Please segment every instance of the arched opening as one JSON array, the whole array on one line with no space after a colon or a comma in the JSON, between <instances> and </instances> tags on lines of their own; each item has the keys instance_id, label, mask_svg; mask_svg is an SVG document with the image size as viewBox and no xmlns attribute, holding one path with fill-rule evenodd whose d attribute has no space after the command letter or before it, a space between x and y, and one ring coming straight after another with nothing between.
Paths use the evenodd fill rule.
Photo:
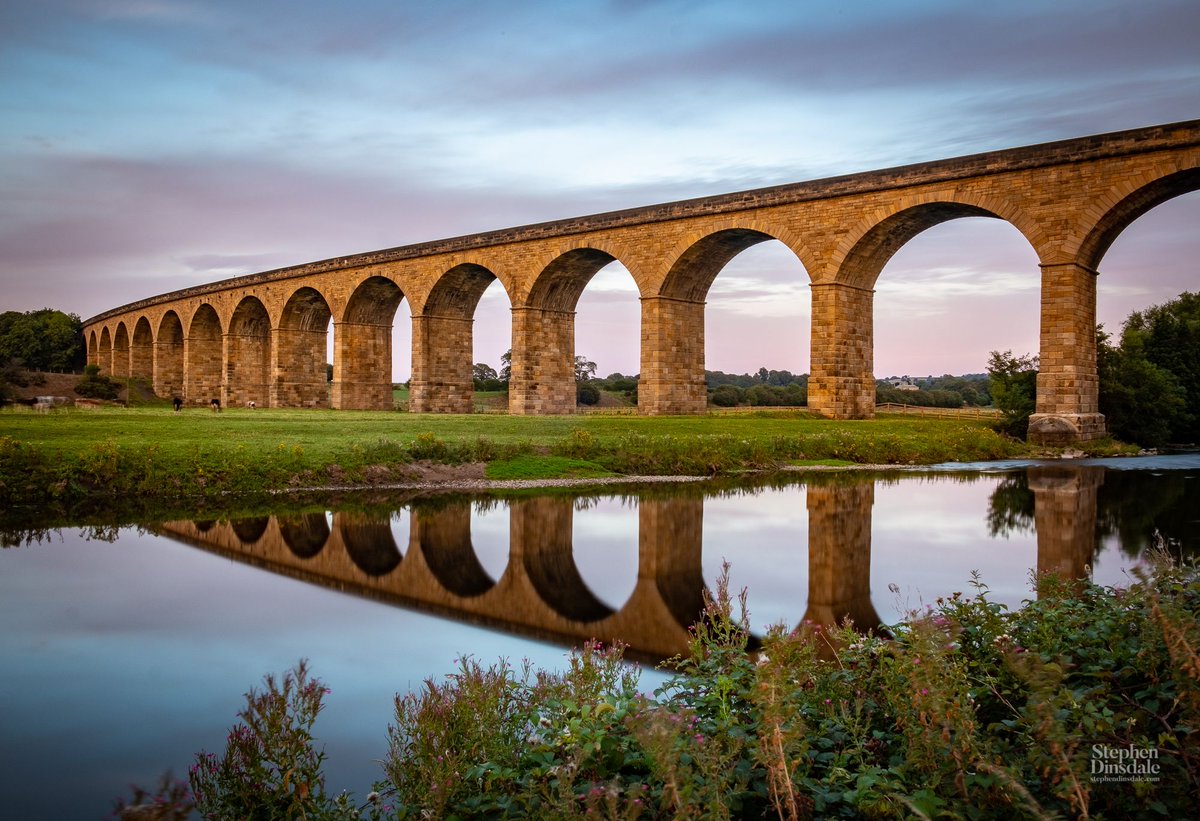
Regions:
<instances>
[{"instance_id":1,"label":"arched opening","mask_svg":"<svg viewBox=\"0 0 1200 821\"><path fill-rule=\"evenodd\" d=\"M876 401L875 369L875 323L874 290L881 273L896 253L917 235L943 223L967 217L998 217L994 213L978 205L956 202L930 202L901 210L870 227L846 253L834 281L813 286L813 333L809 404L814 411L836 418L867 418L873 415ZM888 362L904 361L910 346L907 341L898 346L900 354ZM1030 256L1030 281L1037 283L1036 257ZM941 346L949 345L943 337Z\"/></svg>"},{"instance_id":2,"label":"arched opening","mask_svg":"<svg viewBox=\"0 0 1200 821\"><path fill-rule=\"evenodd\" d=\"M184 339L182 322L174 310L168 310L160 322L154 346L154 376L153 381L155 393L161 397L182 397L183 392L184 358Z\"/></svg>"},{"instance_id":3,"label":"arched opening","mask_svg":"<svg viewBox=\"0 0 1200 821\"><path fill-rule=\"evenodd\" d=\"M473 316L482 295L497 278L485 267L469 263L456 266L442 275L432 289L420 314L413 317L413 370L410 388L409 409L414 412L453 413L471 413L473 409Z\"/></svg>"},{"instance_id":4,"label":"arched opening","mask_svg":"<svg viewBox=\"0 0 1200 821\"><path fill-rule=\"evenodd\" d=\"M973 217L938 224L912 238L887 261L875 287L874 378L888 381L892 398L901 393L913 403L936 401L953 402L952 394L960 395L966 404L988 404L987 378L968 380L945 378L986 375L990 351L1012 351L1016 356L1038 353L1041 285L1038 255L1018 230L1006 221ZM933 390L948 392L931 396Z\"/></svg>"},{"instance_id":5,"label":"arched opening","mask_svg":"<svg viewBox=\"0 0 1200 821\"><path fill-rule=\"evenodd\" d=\"M185 358L186 364L184 398L189 404L206 405L214 398L221 398L223 353L222 346L222 332L219 317L211 305L204 303L198 307L191 319L185 340Z\"/></svg>"},{"instance_id":6,"label":"arched opening","mask_svg":"<svg viewBox=\"0 0 1200 821\"><path fill-rule=\"evenodd\" d=\"M119 379L128 378L130 374L130 339L128 331L124 322L119 322L113 335L113 349L112 376Z\"/></svg>"},{"instance_id":7,"label":"arched opening","mask_svg":"<svg viewBox=\"0 0 1200 821\"><path fill-rule=\"evenodd\" d=\"M473 376L483 382L475 387L474 406L475 411L505 411L508 407L508 385L511 367L512 327L512 307L508 292L501 281L496 279L483 291L475 310L472 332L473 362ZM505 360L506 352L510 358Z\"/></svg>"},{"instance_id":8,"label":"arched opening","mask_svg":"<svg viewBox=\"0 0 1200 821\"><path fill-rule=\"evenodd\" d=\"M255 297L247 296L239 303L232 316L227 337L225 374L226 402L231 407L245 406L252 402L261 407L268 406L270 399L270 368L271 356L270 319L262 302Z\"/></svg>"},{"instance_id":9,"label":"arched opening","mask_svg":"<svg viewBox=\"0 0 1200 821\"><path fill-rule=\"evenodd\" d=\"M808 274L794 252L779 240L767 240L741 251L723 267L708 291L704 323L706 371L712 372L711 380L706 380L706 388L711 391L721 384L731 384L739 390L722 389L713 396L716 402L763 406L798 406L806 403L810 352L811 294Z\"/></svg>"},{"instance_id":10,"label":"arched opening","mask_svg":"<svg viewBox=\"0 0 1200 821\"><path fill-rule=\"evenodd\" d=\"M340 409L393 409L393 385L392 324L404 294L393 281L384 277L372 276L359 284L351 295L341 320L335 324L332 396L333 407Z\"/></svg>"},{"instance_id":11,"label":"arched opening","mask_svg":"<svg viewBox=\"0 0 1200 821\"><path fill-rule=\"evenodd\" d=\"M1200 367L1194 354L1200 338L1194 324L1194 295L1177 302L1183 294L1200 294L1200 273L1195 262L1200 254L1200 237L1195 229L1200 222L1200 195L1194 174L1190 176L1192 189L1160 203L1162 192L1178 192L1185 178L1178 175L1153 187L1159 190L1153 208L1122 208L1126 215L1122 229L1105 248L1098 262L1096 318L1109 337L1098 361L1097 402L1111 436L1144 445L1200 441L1200 422L1196 421L1197 402L1200 398ZM1126 325L1134 311L1140 314L1126 339ZM1175 303L1170 309L1152 310L1169 304Z\"/></svg>"},{"instance_id":12,"label":"arched opening","mask_svg":"<svg viewBox=\"0 0 1200 821\"><path fill-rule=\"evenodd\" d=\"M272 407L315 407L328 408L330 404L330 389L327 371L328 338L331 315L329 305L323 296L313 288L305 287L297 290L284 305L276 335L274 372L271 401Z\"/></svg>"},{"instance_id":13,"label":"arched opening","mask_svg":"<svg viewBox=\"0 0 1200 821\"><path fill-rule=\"evenodd\" d=\"M146 317L142 315L135 324L131 340L130 357L130 374L133 378L151 380L153 376L153 335L149 321Z\"/></svg>"},{"instance_id":14,"label":"arched opening","mask_svg":"<svg viewBox=\"0 0 1200 821\"><path fill-rule=\"evenodd\" d=\"M646 414L701 413L709 406L705 371L708 351L713 353L715 369L750 370L749 362L758 362L757 368L793 373L803 370L802 333L784 336L795 340L796 349L774 352L784 361L766 364L763 352L745 347L742 340L764 340L763 323L781 328L803 316L807 275L793 251L767 233L751 228L728 228L712 233L690 246L673 264L658 295L642 300L642 343L639 409ZM710 337L705 328L710 316L722 333ZM717 297L706 312L710 293Z\"/></svg>"},{"instance_id":15,"label":"arched opening","mask_svg":"<svg viewBox=\"0 0 1200 821\"><path fill-rule=\"evenodd\" d=\"M596 273L616 260L611 254L593 247L570 250L552 261L537 277L524 305L513 306L513 337L509 411L516 414L557 414L574 413L576 406L575 354L575 310L583 291Z\"/></svg>"},{"instance_id":16,"label":"arched opening","mask_svg":"<svg viewBox=\"0 0 1200 821\"><path fill-rule=\"evenodd\" d=\"M581 397L581 408L596 399L595 405L609 407L636 404L635 378L640 369L640 291L629 270L618 260L605 265L589 280L576 305L574 346L577 378L586 377L586 381L600 380L597 398L584 393Z\"/></svg>"},{"instance_id":17,"label":"arched opening","mask_svg":"<svg viewBox=\"0 0 1200 821\"><path fill-rule=\"evenodd\" d=\"M96 331L92 330L87 334L87 341L86 364L91 365L99 365L98 342Z\"/></svg>"},{"instance_id":18,"label":"arched opening","mask_svg":"<svg viewBox=\"0 0 1200 821\"><path fill-rule=\"evenodd\" d=\"M112 340L108 327L106 326L101 330L97 352L97 359L96 363L100 366L101 370L110 375L112 374Z\"/></svg>"}]
</instances>

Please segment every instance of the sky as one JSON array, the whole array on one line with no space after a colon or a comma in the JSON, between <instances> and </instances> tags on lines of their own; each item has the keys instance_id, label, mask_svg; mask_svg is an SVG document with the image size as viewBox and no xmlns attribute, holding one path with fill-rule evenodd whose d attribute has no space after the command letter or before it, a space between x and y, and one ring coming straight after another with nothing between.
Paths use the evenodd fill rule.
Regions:
<instances>
[{"instance_id":1,"label":"sky","mask_svg":"<svg viewBox=\"0 0 1200 821\"><path fill-rule=\"evenodd\" d=\"M319 2L308 0L41 0L0 7L0 311L54 307L83 317L159 293L292 264L525 224L870 170L1200 117L1200 5L1193 0L1014 0L992 4L933 0L859 2L652 0L480 0ZM990 350L1037 352L1038 260L1014 227L978 217L937 225L902 248L882 271L875 298L876 376L982 373ZM807 274L791 252L773 241L742 252L717 276L706 307L706 367L729 372L809 369L810 300ZM1112 331L1133 311L1200 289L1200 193L1190 193L1151 210L1120 236L1100 266L1098 317ZM596 362L599 374L638 372L639 304L629 273L616 262L596 275L577 307L576 352ZM476 313L474 359L498 367L511 335L508 298L494 283ZM395 318L394 376L409 376L410 315L405 303Z\"/></svg>"}]
</instances>

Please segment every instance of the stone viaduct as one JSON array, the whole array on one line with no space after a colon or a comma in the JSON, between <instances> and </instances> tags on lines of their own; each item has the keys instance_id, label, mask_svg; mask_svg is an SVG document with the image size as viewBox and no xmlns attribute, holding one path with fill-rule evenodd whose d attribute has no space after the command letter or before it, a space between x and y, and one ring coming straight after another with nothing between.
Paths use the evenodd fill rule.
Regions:
<instances>
[{"instance_id":1,"label":"stone viaduct","mask_svg":"<svg viewBox=\"0 0 1200 821\"><path fill-rule=\"evenodd\" d=\"M287 576L380 601L571 646L593 639L629 644L629 658L654 663L688 651L689 627L702 613L705 585L702 566L704 497L699 493L665 499L641 496L637 503L638 561L636 585L624 603L604 603L590 590L573 557L574 498L563 495L507 501L509 516L508 564L494 579L479 561L472 539L472 502L467 499L414 501L408 505L408 533L397 538L391 513L333 512L215 522L171 521L151 529L170 538ZM880 626L870 589L874 480L863 476L806 482L806 506L807 526L808 591L796 590L796 625L840 623L849 616L860 629ZM1087 578L1095 544L1096 500L1103 468L1054 467L1029 469L1038 536L1037 572L1055 571L1069 578Z\"/></svg>"},{"instance_id":2,"label":"stone viaduct","mask_svg":"<svg viewBox=\"0 0 1200 821\"><path fill-rule=\"evenodd\" d=\"M619 260L633 276L641 297L640 413L683 414L704 411L704 306L708 290L726 263L746 248L774 238L791 248L811 279L812 313L809 404L812 411L831 418L868 418L874 413L873 288L885 264L907 241L936 224L964 216L1006 220L1022 234L1039 258L1041 286L1040 376L1031 436L1044 442L1071 442L1102 436L1094 339L1096 284L1100 262L1114 239L1140 215L1168 199L1200 188L1200 121L1189 121L884 170L531 225L320 261L188 288L115 308L84 322L89 361L116 377L147 377L160 395L177 395L194 405L218 396L231 405L253 400L262 407L391 408L391 328L398 306L407 298L412 316L411 411L460 414L472 411L472 320L479 298L494 279L503 283L512 307L512 370L508 410L515 414L571 413L574 409L574 309L593 274ZM326 382L326 339L333 322L333 386Z\"/></svg>"}]
</instances>

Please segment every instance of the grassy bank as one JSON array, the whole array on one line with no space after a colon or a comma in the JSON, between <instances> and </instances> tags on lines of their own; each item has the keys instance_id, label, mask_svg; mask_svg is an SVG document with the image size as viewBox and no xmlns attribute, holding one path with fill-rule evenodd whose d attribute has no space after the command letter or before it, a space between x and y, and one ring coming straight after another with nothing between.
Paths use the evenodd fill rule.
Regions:
<instances>
[{"instance_id":1,"label":"grassy bank","mask_svg":"<svg viewBox=\"0 0 1200 821\"><path fill-rule=\"evenodd\" d=\"M867 464L925 464L949 461L977 461L1028 455L1028 449L991 431L983 421L885 415L871 421L829 421L794 412L678 417L598 416L416 415L399 413L232 409L221 413L192 409L179 414L160 408L107 408L93 411L61 410L46 414L18 411L0 412L0 505L30 505L127 498L158 500L256 494L291 488L366 486L412 481L416 463L448 464L486 463L493 478L628 475L715 475L747 470L771 471L791 464L825 460Z\"/></svg>"}]
</instances>

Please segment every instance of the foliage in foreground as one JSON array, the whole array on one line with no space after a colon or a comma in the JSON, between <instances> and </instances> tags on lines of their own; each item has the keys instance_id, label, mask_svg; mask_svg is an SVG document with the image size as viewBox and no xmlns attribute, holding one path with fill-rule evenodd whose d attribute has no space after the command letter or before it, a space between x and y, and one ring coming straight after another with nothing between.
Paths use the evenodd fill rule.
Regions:
<instances>
[{"instance_id":1,"label":"foliage in foreground","mask_svg":"<svg viewBox=\"0 0 1200 821\"><path fill-rule=\"evenodd\" d=\"M989 600L982 583L911 616L886 638L812 625L769 631L758 654L749 654L744 597L732 600L722 579L696 626L688 657L674 660L675 675L650 698L638 692L636 671L622 662L619 648L583 647L561 675L461 660L455 673L398 698L382 780L357 808L349 796L326 793L311 729L326 691L301 664L279 682L268 676L264 692L251 692L222 758L202 753L190 779L197 809L204 818L381 818L552 817L663 818L956 817L961 818L1186 816L1200 782L1200 571L1159 560L1146 578L1122 590L1043 577L1034 600L1015 613ZM1109 782L1096 777L1096 762L1124 753L1140 757L1144 777Z\"/></svg>"}]
</instances>

